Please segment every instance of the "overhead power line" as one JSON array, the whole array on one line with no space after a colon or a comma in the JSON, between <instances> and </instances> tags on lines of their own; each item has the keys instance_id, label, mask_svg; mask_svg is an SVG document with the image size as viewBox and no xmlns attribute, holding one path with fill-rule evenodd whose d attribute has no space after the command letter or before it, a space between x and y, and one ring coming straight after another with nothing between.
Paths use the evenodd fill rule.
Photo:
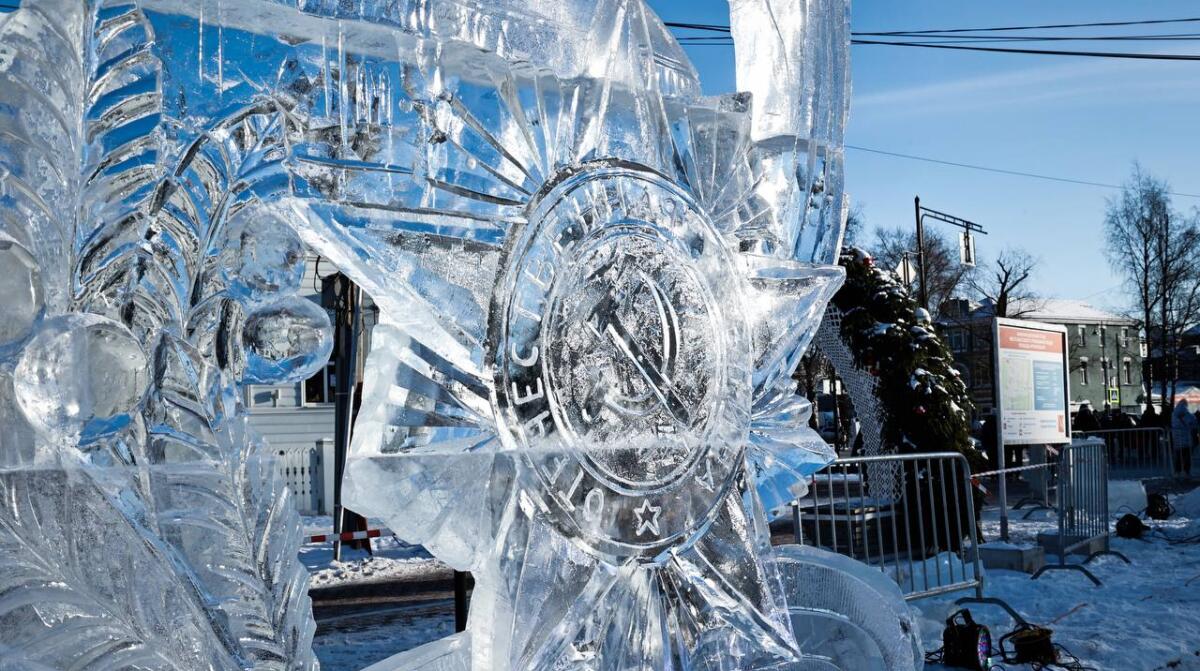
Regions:
<instances>
[{"instance_id":1,"label":"overhead power line","mask_svg":"<svg viewBox=\"0 0 1200 671\"><path fill-rule=\"evenodd\" d=\"M884 36L906 34L922 34L1007 31L1049 29L1095 27L1106 27L1181 23L1200 22L1200 17L1195 18L1184 18L1126 21L1097 22L1065 24L1051 24L999 27L936 29L870 32L853 32L852 35L871 36Z\"/></svg>"},{"instance_id":2,"label":"overhead power line","mask_svg":"<svg viewBox=\"0 0 1200 671\"><path fill-rule=\"evenodd\" d=\"M957 45L923 42L896 42L892 41L851 39L851 44L870 45L881 45L975 51L1001 53L1014 53L1046 55L1093 57L1144 60L1187 61L1200 61L1200 54L1174 54L1152 53L1084 51L976 46Z\"/></svg>"},{"instance_id":3,"label":"overhead power line","mask_svg":"<svg viewBox=\"0 0 1200 671\"><path fill-rule=\"evenodd\" d=\"M1057 24L1027 25L999 27L935 29L880 31L853 31L851 36L898 36L955 33L988 32L1094 27L1108 27L1142 25L1155 25L1181 23L1200 23L1200 17L1186 18L1100 22ZM666 27L723 32L727 33L731 30L728 25L683 22L665 22Z\"/></svg>"},{"instance_id":4,"label":"overhead power line","mask_svg":"<svg viewBox=\"0 0 1200 671\"><path fill-rule=\"evenodd\" d=\"M716 24L689 23L675 22L664 22L665 27L675 28L696 30L725 33L730 33L730 27Z\"/></svg>"},{"instance_id":5,"label":"overhead power line","mask_svg":"<svg viewBox=\"0 0 1200 671\"><path fill-rule=\"evenodd\" d=\"M1200 54L1183 54L1089 51L1041 49L998 47L990 47L932 42L907 42L852 39L851 45L879 45L909 47L931 48L999 53L1008 53L1122 59L1173 61L1200 61ZM695 46L733 46L732 40L723 39L689 38L679 38L680 44Z\"/></svg>"},{"instance_id":6,"label":"overhead power line","mask_svg":"<svg viewBox=\"0 0 1200 671\"><path fill-rule=\"evenodd\" d=\"M901 37L922 37L921 41L927 43L966 43L970 44L1012 42L1043 42L1076 41L1194 41L1200 38L1200 33L1183 33L1144 35L1119 35L1097 36L1086 35L1076 36L1043 35L1031 36L999 35L979 35L929 36L913 33L896 36ZM720 38L704 38L684 37L683 39L722 39Z\"/></svg>"},{"instance_id":7,"label":"overhead power line","mask_svg":"<svg viewBox=\"0 0 1200 671\"><path fill-rule=\"evenodd\" d=\"M1200 18L1182 18L1138 21L1032 25L968 29L962 28L939 30L852 32L851 44L915 47L1005 53L1145 60L1183 61L1200 61L1200 54L1172 54L1082 50L1040 49L1021 47L999 47L979 46L984 43L1011 42L1101 41L1188 41L1200 39L1200 33L1183 33L1156 35L996 35L997 32L1039 29L1200 22ZM708 36L682 36L678 38L680 44L695 45L728 46L733 44L729 26L716 24L668 22L668 26L679 29L716 33ZM862 37L922 38L905 40L861 39ZM985 32L994 34L969 36L968 32Z\"/></svg>"},{"instance_id":8,"label":"overhead power line","mask_svg":"<svg viewBox=\"0 0 1200 671\"><path fill-rule=\"evenodd\" d=\"M855 145L845 144L845 148L899 158L956 167L1023 177L1119 190L1125 188L1120 185L1070 178L1053 176L965 163L945 160L877 149ZM1173 196L1192 198L1200 198L1200 194L1196 194L1177 192L1167 192Z\"/></svg>"}]
</instances>

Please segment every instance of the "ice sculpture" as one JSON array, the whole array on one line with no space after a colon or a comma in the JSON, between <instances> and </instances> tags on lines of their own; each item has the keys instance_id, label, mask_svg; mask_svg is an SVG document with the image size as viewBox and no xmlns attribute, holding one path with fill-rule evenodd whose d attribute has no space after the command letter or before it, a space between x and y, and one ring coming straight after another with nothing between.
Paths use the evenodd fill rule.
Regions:
<instances>
[{"instance_id":1,"label":"ice sculpture","mask_svg":"<svg viewBox=\"0 0 1200 671\"><path fill-rule=\"evenodd\" d=\"M299 115L326 114L329 132L308 135L295 151L299 177L290 213L307 242L350 273L381 305L345 490L350 504L476 578L467 633L378 665L383 668L557 669L739 669L816 662L799 650L763 518L763 506L792 498L794 485L833 456L805 424L810 408L794 394L790 374L843 275L833 263L842 232L841 135L846 93L846 7L844 2L734 2L731 11L741 93L705 99L688 60L661 24L640 2L510 2L481 10L465 31L457 3L434 3L418 20L359 5L338 15L394 21L405 28L378 55L315 54L283 69L316 97ZM354 108L343 110L331 81L337 68L354 82ZM322 44L350 45L347 22Z\"/></svg>"},{"instance_id":2,"label":"ice sculpture","mask_svg":"<svg viewBox=\"0 0 1200 671\"><path fill-rule=\"evenodd\" d=\"M779 566L788 600L793 628L799 645L806 655L823 660L830 668L848 671L896 671L924 668L924 654L920 638L920 629L914 613L908 606L897 583L877 569L845 556L808 546L790 545L777 548Z\"/></svg>"},{"instance_id":3,"label":"ice sculpture","mask_svg":"<svg viewBox=\"0 0 1200 671\"><path fill-rule=\"evenodd\" d=\"M3 499L0 505L0 559L23 567L1 575L0 630L3 655L53 667L307 668L311 631L286 500L271 484L263 451L241 420L238 384L299 378L327 357L329 341L321 314L294 298L300 237L363 286L381 308L346 487L349 504L477 577L468 632L387 663L392 668L553 669L669 669L818 668L799 648L762 513L833 456L806 424L809 406L792 393L790 375L843 275L834 264L843 226L842 133L848 90L846 0L732 0L739 94L703 97L695 70L662 23L638 0L25 0L18 11L0 16L0 272L6 321L0 332Z\"/></svg>"},{"instance_id":4,"label":"ice sculpture","mask_svg":"<svg viewBox=\"0 0 1200 671\"><path fill-rule=\"evenodd\" d=\"M173 33L178 16L141 3L116 1L28 0L17 11L0 13L0 669L315 670L306 573L297 561L298 521L284 489L274 481L268 450L247 431L239 384L296 379L328 360L329 318L316 306L293 296L303 269L303 246L293 230L267 208L288 185L280 120L242 112L216 120L189 114L179 86L206 97L213 88L171 66L173 54L190 46L157 37Z\"/></svg>"}]
</instances>

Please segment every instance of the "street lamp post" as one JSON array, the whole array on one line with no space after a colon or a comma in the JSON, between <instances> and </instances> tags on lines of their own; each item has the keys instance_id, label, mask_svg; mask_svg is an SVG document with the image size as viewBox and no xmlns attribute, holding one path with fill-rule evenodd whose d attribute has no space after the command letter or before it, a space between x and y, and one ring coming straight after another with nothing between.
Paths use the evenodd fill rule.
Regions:
<instances>
[{"instance_id":1,"label":"street lamp post","mask_svg":"<svg viewBox=\"0 0 1200 671\"><path fill-rule=\"evenodd\" d=\"M921 206L919 196L914 197L917 245L919 293L919 304L928 311L929 307L927 281L927 262L924 240L924 221L926 217L961 228L967 238L966 249L970 249L969 239L970 233L987 234L983 227L973 222L929 208ZM974 259L970 258L969 263L974 266Z\"/></svg>"}]
</instances>

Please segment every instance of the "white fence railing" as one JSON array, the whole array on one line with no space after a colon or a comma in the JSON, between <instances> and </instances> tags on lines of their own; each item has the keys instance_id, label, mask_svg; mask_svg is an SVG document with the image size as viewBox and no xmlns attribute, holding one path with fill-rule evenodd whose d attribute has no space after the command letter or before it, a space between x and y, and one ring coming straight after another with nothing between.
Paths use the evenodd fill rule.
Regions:
<instances>
[{"instance_id":1,"label":"white fence railing","mask_svg":"<svg viewBox=\"0 0 1200 671\"><path fill-rule=\"evenodd\" d=\"M275 468L280 477L290 490L294 504L301 514L316 515L320 514L333 515L333 500L334 444L331 439L321 439L311 446L276 450Z\"/></svg>"}]
</instances>

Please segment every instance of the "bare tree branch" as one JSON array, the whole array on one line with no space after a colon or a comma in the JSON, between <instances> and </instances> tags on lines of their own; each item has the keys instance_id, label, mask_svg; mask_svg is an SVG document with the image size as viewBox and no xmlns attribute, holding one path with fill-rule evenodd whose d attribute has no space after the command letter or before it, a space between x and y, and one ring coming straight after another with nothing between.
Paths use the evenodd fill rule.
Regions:
<instances>
[{"instance_id":1,"label":"bare tree branch","mask_svg":"<svg viewBox=\"0 0 1200 671\"><path fill-rule=\"evenodd\" d=\"M1168 383L1175 375L1183 333L1200 318L1200 270L1195 262L1200 249L1200 227L1197 214L1185 215L1172 210L1168 184L1144 171L1135 163L1133 173L1118 197L1108 202L1105 220L1106 252L1111 266L1123 276L1125 285L1136 307L1153 356L1161 362L1158 378L1163 412L1169 413L1174 400L1174 388L1168 389ZM1149 400L1155 380L1153 367L1147 366L1143 373L1145 396Z\"/></svg>"},{"instance_id":2,"label":"bare tree branch","mask_svg":"<svg viewBox=\"0 0 1200 671\"><path fill-rule=\"evenodd\" d=\"M1039 261L1025 250L1018 248L1009 248L1002 251L993 263L981 267L970 277L969 286L982 297L989 300L993 305L994 315L1000 317L1020 318L1036 311L1043 306L1037 294L1029 286L1031 276Z\"/></svg>"},{"instance_id":3,"label":"bare tree branch","mask_svg":"<svg viewBox=\"0 0 1200 671\"><path fill-rule=\"evenodd\" d=\"M945 237L927 228L925 232L925 258L927 265L927 285L930 307L936 317L943 303L956 295L961 287L969 278L973 269L960 263L957 248ZM897 268L906 254L915 254L917 250L915 231L899 227L892 229L876 229L872 252L879 266L891 270ZM916 278L913 279L912 293L916 292ZM911 260L915 267L916 261L915 256Z\"/></svg>"}]
</instances>

